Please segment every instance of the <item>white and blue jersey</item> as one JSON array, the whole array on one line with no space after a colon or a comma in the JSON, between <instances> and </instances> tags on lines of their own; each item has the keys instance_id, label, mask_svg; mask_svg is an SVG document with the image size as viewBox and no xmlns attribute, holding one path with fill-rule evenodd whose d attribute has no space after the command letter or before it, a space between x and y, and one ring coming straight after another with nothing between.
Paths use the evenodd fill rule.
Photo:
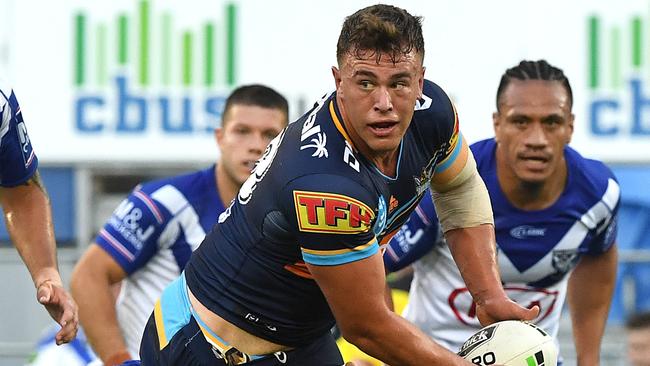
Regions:
<instances>
[{"instance_id":1,"label":"white and blue jersey","mask_svg":"<svg viewBox=\"0 0 650 366\"><path fill-rule=\"evenodd\" d=\"M199 245L224 210L216 184L215 165L210 168L188 174L158 180L137 186L131 193L116 209L96 238L96 243L115 259L128 275L124 281L116 304L118 320L130 354L134 357L138 355L140 341L147 321L156 301L165 287L181 273L192 253Z\"/></svg>"},{"instance_id":2,"label":"white and blue jersey","mask_svg":"<svg viewBox=\"0 0 650 366\"><path fill-rule=\"evenodd\" d=\"M513 206L506 198L499 185L496 172L495 141L491 139L475 143L471 147L477 162L477 166L490 194L494 215L499 267L504 288L510 297L524 307L540 306L540 316L534 321L553 336L557 336L561 310L565 300L569 275L582 255L598 255L605 252L614 244L616 235L616 217L620 195L619 186L610 170L601 162L584 158L568 146L564 151L568 174L566 187L555 203L546 209L535 211L523 211ZM389 245L399 251L416 250L427 253L414 264L415 272L405 316L441 344L453 351L458 351L465 340L480 328L473 300L443 240L430 240L435 236L426 232L438 232L435 213L429 197L425 197L420 206L421 212L416 211L403 229L409 235L396 235ZM400 266L390 254L385 256L388 266L396 269ZM414 238L423 237L415 244L405 242L406 238Z\"/></svg>"},{"instance_id":3,"label":"white and blue jersey","mask_svg":"<svg viewBox=\"0 0 650 366\"><path fill-rule=\"evenodd\" d=\"M38 160L33 151L23 118L21 110L15 95L11 88L0 80L0 186L5 187L10 187L22 184L29 180L35 172L38 164Z\"/></svg>"}]
</instances>

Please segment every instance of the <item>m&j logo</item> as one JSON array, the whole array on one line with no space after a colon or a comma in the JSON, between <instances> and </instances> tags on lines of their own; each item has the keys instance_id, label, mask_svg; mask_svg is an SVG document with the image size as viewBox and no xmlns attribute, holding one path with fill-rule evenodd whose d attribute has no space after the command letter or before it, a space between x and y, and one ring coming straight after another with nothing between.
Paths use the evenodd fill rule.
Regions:
<instances>
[{"instance_id":1,"label":"m&j logo","mask_svg":"<svg viewBox=\"0 0 650 366\"><path fill-rule=\"evenodd\" d=\"M588 85L590 92L589 108L590 128L592 134L596 136L650 136L650 19L635 15L631 16L628 24L609 24L601 16L593 15L588 18Z\"/></svg>"},{"instance_id":2,"label":"m&j logo","mask_svg":"<svg viewBox=\"0 0 650 366\"><path fill-rule=\"evenodd\" d=\"M183 134L210 133L219 125L223 108L229 91L237 82L237 5L225 2L219 23L209 20L180 22L174 9L154 9L155 1L140 0L131 14L124 12L108 15L80 11L73 18L73 83L74 87L73 108L76 131L89 134L124 134L136 135L156 131L165 134ZM209 13L194 12L204 18L213 15ZM219 8L213 6L208 9L217 9L215 16L219 15ZM186 6L181 3L171 3L179 7Z\"/></svg>"}]
</instances>

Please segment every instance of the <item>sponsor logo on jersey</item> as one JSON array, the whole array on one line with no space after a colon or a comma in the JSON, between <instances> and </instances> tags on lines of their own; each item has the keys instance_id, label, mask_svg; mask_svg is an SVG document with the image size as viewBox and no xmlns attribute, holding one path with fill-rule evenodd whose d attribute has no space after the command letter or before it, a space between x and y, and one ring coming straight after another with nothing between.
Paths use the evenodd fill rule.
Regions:
<instances>
[{"instance_id":1,"label":"sponsor logo on jersey","mask_svg":"<svg viewBox=\"0 0 650 366\"><path fill-rule=\"evenodd\" d=\"M321 192L294 191L294 201L298 223L299 230L304 232L333 233L349 234L365 232L371 228L371 223L375 217L374 212L364 203L348 196Z\"/></svg>"},{"instance_id":2,"label":"sponsor logo on jersey","mask_svg":"<svg viewBox=\"0 0 650 366\"><path fill-rule=\"evenodd\" d=\"M553 250L552 255L552 265L554 269L561 273L565 273L569 271L577 262L578 258L578 254L577 249L567 249L563 250Z\"/></svg>"},{"instance_id":3,"label":"sponsor logo on jersey","mask_svg":"<svg viewBox=\"0 0 650 366\"><path fill-rule=\"evenodd\" d=\"M536 305L541 309L538 317L533 321L537 323L547 318L556 308L556 304L559 294L558 290L549 290L541 288L535 288L526 286L504 285L503 287L509 298L524 307L531 308ZM476 314L476 306L467 288L457 288L450 293L447 302L451 308L452 312L460 323L471 326L480 326Z\"/></svg>"},{"instance_id":4,"label":"sponsor logo on jersey","mask_svg":"<svg viewBox=\"0 0 650 366\"><path fill-rule=\"evenodd\" d=\"M389 212L391 212L396 208L398 207L399 203L399 201L394 197L396 196L391 195L389 202Z\"/></svg>"},{"instance_id":5,"label":"sponsor logo on jersey","mask_svg":"<svg viewBox=\"0 0 650 366\"><path fill-rule=\"evenodd\" d=\"M465 342L462 346L458 354L461 358L468 354L473 350L493 338L497 326L495 325L490 327L483 329L476 333Z\"/></svg>"},{"instance_id":6,"label":"sponsor logo on jersey","mask_svg":"<svg viewBox=\"0 0 650 366\"><path fill-rule=\"evenodd\" d=\"M526 239L530 237L542 237L546 235L547 228L539 228L528 225L521 225L510 230L510 235L515 238L520 239Z\"/></svg>"},{"instance_id":7,"label":"sponsor logo on jersey","mask_svg":"<svg viewBox=\"0 0 650 366\"><path fill-rule=\"evenodd\" d=\"M155 229L154 225L149 225L144 229L141 227L140 220L143 216L142 210L129 200L124 200L116 209L109 220L109 224L127 240L138 250L142 248L144 242L151 236Z\"/></svg>"}]
</instances>

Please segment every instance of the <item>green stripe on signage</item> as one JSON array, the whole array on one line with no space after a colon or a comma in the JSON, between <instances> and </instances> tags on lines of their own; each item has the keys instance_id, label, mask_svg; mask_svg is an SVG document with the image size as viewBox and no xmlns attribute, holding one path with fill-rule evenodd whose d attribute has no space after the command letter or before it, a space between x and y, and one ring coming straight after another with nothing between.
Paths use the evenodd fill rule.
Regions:
<instances>
[{"instance_id":1,"label":"green stripe on signage","mask_svg":"<svg viewBox=\"0 0 650 366\"><path fill-rule=\"evenodd\" d=\"M236 43L236 29L237 29L236 25L237 10L235 4L229 3L226 8L226 32L227 36L226 40L227 44L226 63L226 84L233 87L236 83L236 70L235 65L237 56Z\"/></svg>"},{"instance_id":2,"label":"green stripe on signage","mask_svg":"<svg viewBox=\"0 0 650 366\"><path fill-rule=\"evenodd\" d=\"M149 81L148 58L149 60L149 2L145 0L140 1L139 14L139 18L140 22L139 27L140 32L139 35L139 47L140 51L139 70L139 80L141 85L144 86L148 85Z\"/></svg>"},{"instance_id":3,"label":"green stripe on signage","mask_svg":"<svg viewBox=\"0 0 650 366\"><path fill-rule=\"evenodd\" d=\"M84 56L83 52L85 48L84 46L85 42L85 17L82 13L78 13L75 18L75 61L73 75L75 75L74 82L78 87L84 84Z\"/></svg>"},{"instance_id":4,"label":"green stripe on signage","mask_svg":"<svg viewBox=\"0 0 650 366\"><path fill-rule=\"evenodd\" d=\"M183 69L183 76L182 78L184 86L190 86L192 82L192 36L190 32L184 32L182 41Z\"/></svg>"},{"instance_id":5,"label":"green stripe on signage","mask_svg":"<svg viewBox=\"0 0 650 366\"><path fill-rule=\"evenodd\" d=\"M596 16L591 16L588 21L589 33L589 56L589 87L592 89L596 89L599 85L599 80L598 76L599 68L598 52L599 34L599 20Z\"/></svg>"}]
</instances>

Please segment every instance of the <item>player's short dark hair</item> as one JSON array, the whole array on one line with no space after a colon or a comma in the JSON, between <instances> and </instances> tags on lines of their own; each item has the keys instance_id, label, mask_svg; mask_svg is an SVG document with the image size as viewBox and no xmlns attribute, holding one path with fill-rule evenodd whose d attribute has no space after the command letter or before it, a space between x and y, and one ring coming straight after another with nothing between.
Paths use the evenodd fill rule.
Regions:
<instances>
[{"instance_id":1,"label":"player's short dark hair","mask_svg":"<svg viewBox=\"0 0 650 366\"><path fill-rule=\"evenodd\" d=\"M364 8L347 17L343 24L337 45L337 60L340 66L345 55L350 54L359 57L363 51L372 51L378 63L382 53L390 55L392 61L396 62L404 55L414 50L424 58L424 39L422 33L422 17L413 16L403 9L391 5L379 4Z\"/></svg>"},{"instance_id":2,"label":"player's short dark hair","mask_svg":"<svg viewBox=\"0 0 650 366\"><path fill-rule=\"evenodd\" d=\"M286 98L272 88L259 84L251 84L242 86L241 86L233 90L226 101L223 113L223 120L225 124L227 114L233 105L240 105L255 106L272 109L277 109L283 112L288 119L288 103Z\"/></svg>"},{"instance_id":3,"label":"player's short dark hair","mask_svg":"<svg viewBox=\"0 0 650 366\"><path fill-rule=\"evenodd\" d=\"M626 324L626 328L633 329L650 328L650 311L644 311L646 312L641 312L633 314L627 319Z\"/></svg>"},{"instance_id":4,"label":"player's short dark hair","mask_svg":"<svg viewBox=\"0 0 650 366\"><path fill-rule=\"evenodd\" d=\"M513 79L526 80L560 81L565 88L569 99L569 106L573 106L573 99L572 90L568 79L562 70L550 64L545 60L539 60L535 61L523 60L517 66L507 69L501 78L496 97L496 106L498 111L501 103L501 98L503 93L512 80Z\"/></svg>"}]
</instances>

